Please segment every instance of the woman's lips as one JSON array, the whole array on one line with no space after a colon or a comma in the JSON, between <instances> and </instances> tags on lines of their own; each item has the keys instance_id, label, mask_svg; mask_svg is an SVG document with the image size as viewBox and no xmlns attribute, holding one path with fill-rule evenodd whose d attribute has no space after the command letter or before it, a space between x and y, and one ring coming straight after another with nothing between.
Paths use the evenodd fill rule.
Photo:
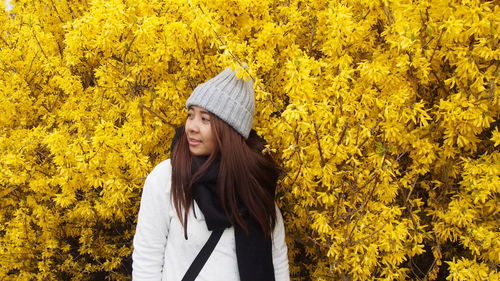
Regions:
<instances>
[{"instance_id":1,"label":"woman's lips","mask_svg":"<svg viewBox=\"0 0 500 281\"><path fill-rule=\"evenodd\" d=\"M197 139L189 138L187 139L190 146L196 146L202 143L201 142L201 141Z\"/></svg>"}]
</instances>

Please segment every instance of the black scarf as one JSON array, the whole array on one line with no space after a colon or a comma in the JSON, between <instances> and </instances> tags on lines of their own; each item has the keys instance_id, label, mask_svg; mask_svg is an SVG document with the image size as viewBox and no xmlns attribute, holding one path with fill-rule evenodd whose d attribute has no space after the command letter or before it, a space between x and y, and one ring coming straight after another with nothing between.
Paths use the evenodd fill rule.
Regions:
<instances>
[{"instance_id":1,"label":"black scarf","mask_svg":"<svg viewBox=\"0 0 500 281\"><path fill-rule=\"evenodd\" d=\"M246 212L244 204L239 204L238 208L242 213L248 229L248 233L238 225L234 225L236 252L239 273L241 281L273 281L275 280L272 256L272 244L271 237L264 234L258 222ZM203 214L208 228L211 231L218 229L224 229L233 226L227 217L221 204L218 195L217 180L220 162L216 159L207 170L193 185L193 197ZM192 175L202 166L208 157L202 157L192 156ZM176 129L176 135L173 140L171 150L184 131L183 127Z\"/></svg>"}]
</instances>

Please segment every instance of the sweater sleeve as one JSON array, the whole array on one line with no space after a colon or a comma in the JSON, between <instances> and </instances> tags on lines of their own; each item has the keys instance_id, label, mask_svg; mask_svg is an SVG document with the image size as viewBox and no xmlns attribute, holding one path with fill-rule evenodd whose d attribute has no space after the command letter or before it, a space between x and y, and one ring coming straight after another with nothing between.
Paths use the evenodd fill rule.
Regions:
<instances>
[{"instance_id":1,"label":"sweater sleeve","mask_svg":"<svg viewBox=\"0 0 500 281\"><path fill-rule=\"evenodd\" d=\"M273 262L275 273L275 281L290 281L289 268L287 246L285 240L285 231L283 219L282 215L278 207L276 207L277 217L275 228L273 232L273 248L272 250Z\"/></svg>"},{"instance_id":2,"label":"sweater sleeve","mask_svg":"<svg viewBox=\"0 0 500 281\"><path fill-rule=\"evenodd\" d=\"M132 256L133 262L132 280L137 281L146 281L161 280L162 276L167 235L169 230L170 220L169 209L170 211L170 183L171 185L170 175L171 171L169 159L159 164L146 178L142 194L136 229L133 242L134 248Z\"/></svg>"}]
</instances>

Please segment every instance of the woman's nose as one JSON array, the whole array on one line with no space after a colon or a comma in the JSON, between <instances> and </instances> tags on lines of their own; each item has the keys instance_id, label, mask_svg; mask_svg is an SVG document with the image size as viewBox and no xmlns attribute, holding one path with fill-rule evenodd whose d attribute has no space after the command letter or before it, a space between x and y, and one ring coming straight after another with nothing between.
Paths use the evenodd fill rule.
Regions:
<instances>
[{"instance_id":1,"label":"woman's nose","mask_svg":"<svg viewBox=\"0 0 500 281\"><path fill-rule=\"evenodd\" d=\"M187 120L186 123L186 127L187 131L192 132L198 132L199 130L198 121L197 123L196 119L192 119L194 120Z\"/></svg>"}]
</instances>

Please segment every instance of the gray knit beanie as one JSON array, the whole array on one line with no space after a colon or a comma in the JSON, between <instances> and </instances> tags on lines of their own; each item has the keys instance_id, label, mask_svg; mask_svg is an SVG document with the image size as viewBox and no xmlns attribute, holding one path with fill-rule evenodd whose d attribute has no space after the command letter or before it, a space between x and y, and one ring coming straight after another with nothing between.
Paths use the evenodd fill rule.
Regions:
<instances>
[{"instance_id":1,"label":"gray knit beanie","mask_svg":"<svg viewBox=\"0 0 500 281\"><path fill-rule=\"evenodd\" d=\"M186 109L193 105L201 107L214 114L218 117L223 120L238 132L247 140L252 126L255 106L253 85L253 81L245 81L236 77L236 73L228 67L218 75L202 84L198 85L191 94L186 103Z\"/></svg>"}]
</instances>

